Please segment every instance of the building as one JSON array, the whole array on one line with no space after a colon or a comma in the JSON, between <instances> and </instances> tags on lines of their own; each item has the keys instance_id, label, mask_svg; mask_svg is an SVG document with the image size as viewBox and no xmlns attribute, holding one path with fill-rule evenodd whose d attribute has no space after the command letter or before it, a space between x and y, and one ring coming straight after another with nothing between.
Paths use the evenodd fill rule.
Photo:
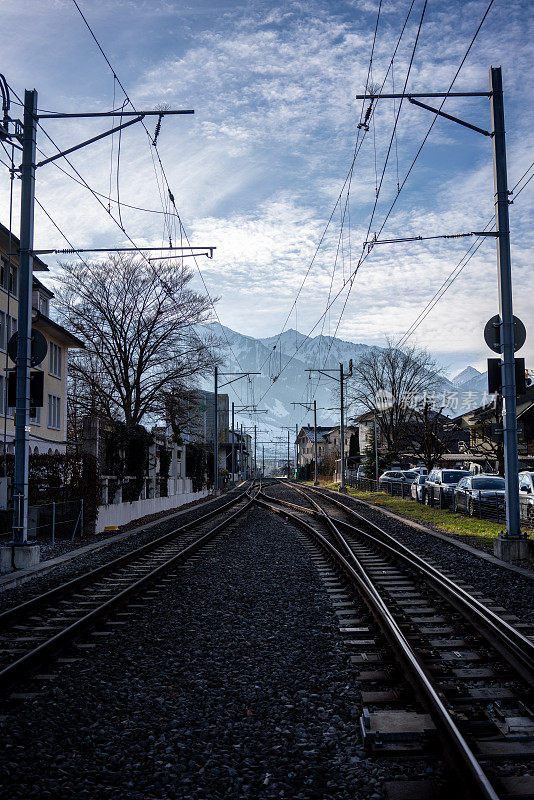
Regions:
<instances>
[{"instance_id":1,"label":"building","mask_svg":"<svg viewBox=\"0 0 534 800\"><path fill-rule=\"evenodd\" d=\"M65 452L67 433L67 398L68 352L70 348L83 348L83 344L79 339L53 320L50 315L54 295L34 274L32 300L33 314L32 327L42 333L46 339L48 347L46 356L42 363L32 369L43 371L44 392L42 408L37 407L30 410L30 430L29 439L30 453L44 453L53 454ZM7 381L9 373L16 367L7 354L8 341L17 329L18 305L18 256L19 240L11 234L11 256L10 251L10 234L8 229L0 224L0 423L2 427L3 453L14 453L15 426L14 421L15 409L8 405ZM38 257L34 257L34 272L45 272L49 269Z\"/></svg>"},{"instance_id":2,"label":"building","mask_svg":"<svg viewBox=\"0 0 534 800\"><path fill-rule=\"evenodd\" d=\"M341 438L340 425L335 428L317 426L317 451L318 463L330 457L339 458L341 453ZM303 467L314 461L315 456L314 435L314 428L311 426L301 427L297 437L298 451L298 463L299 467ZM350 426L345 426L344 431L344 447L345 455L347 458L349 454L351 435L358 435L358 429Z\"/></svg>"},{"instance_id":3,"label":"building","mask_svg":"<svg viewBox=\"0 0 534 800\"><path fill-rule=\"evenodd\" d=\"M313 426L308 425L300 429L297 439L298 451L298 463L299 467L303 467L314 461L315 457L314 430ZM330 446L326 437L332 430L331 426L327 427L317 427L317 453L318 461L321 461L328 453Z\"/></svg>"},{"instance_id":4,"label":"building","mask_svg":"<svg viewBox=\"0 0 534 800\"><path fill-rule=\"evenodd\" d=\"M464 442L460 445L462 454L481 463L487 468L503 468L502 415L493 401L456 417L452 422L464 433ZM526 393L517 397L518 453L520 468L532 469L534 464L534 386L527 389Z\"/></svg>"}]
</instances>

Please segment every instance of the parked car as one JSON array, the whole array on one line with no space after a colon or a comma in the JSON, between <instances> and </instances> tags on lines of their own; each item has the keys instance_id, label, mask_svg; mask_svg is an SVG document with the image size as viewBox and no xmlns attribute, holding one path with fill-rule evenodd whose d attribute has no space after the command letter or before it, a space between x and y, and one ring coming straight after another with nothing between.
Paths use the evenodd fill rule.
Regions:
<instances>
[{"instance_id":1,"label":"parked car","mask_svg":"<svg viewBox=\"0 0 534 800\"><path fill-rule=\"evenodd\" d=\"M417 478L418 477L418 473L412 470L403 470L403 472L406 478L409 483L413 483Z\"/></svg>"},{"instance_id":2,"label":"parked car","mask_svg":"<svg viewBox=\"0 0 534 800\"><path fill-rule=\"evenodd\" d=\"M520 513L521 519L528 521L530 524L534 524L534 472L526 471L519 472L519 487Z\"/></svg>"},{"instance_id":3,"label":"parked car","mask_svg":"<svg viewBox=\"0 0 534 800\"><path fill-rule=\"evenodd\" d=\"M462 478L458 483L454 492L456 510L465 512L472 516L481 509L503 512L505 505L505 479L496 475L479 474L479 475Z\"/></svg>"},{"instance_id":4,"label":"parked car","mask_svg":"<svg viewBox=\"0 0 534 800\"><path fill-rule=\"evenodd\" d=\"M465 477L469 477L472 474L466 470L445 469L438 468L432 470L428 476L425 486L425 504L429 505L440 504L440 499L442 505L447 506L451 503L455 488L460 480Z\"/></svg>"},{"instance_id":5,"label":"parked car","mask_svg":"<svg viewBox=\"0 0 534 800\"><path fill-rule=\"evenodd\" d=\"M414 467L409 471L415 472L420 475L428 475L428 470L427 468L423 466L418 466L420 467Z\"/></svg>"},{"instance_id":6,"label":"parked car","mask_svg":"<svg viewBox=\"0 0 534 800\"><path fill-rule=\"evenodd\" d=\"M384 484L391 483L400 483L402 482L407 483L409 482L405 472L401 470L388 470L383 473L379 478L379 486Z\"/></svg>"},{"instance_id":7,"label":"parked car","mask_svg":"<svg viewBox=\"0 0 534 800\"><path fill-rule=\"evenodd\" d=\"M417 477L417 474L408 470L388 470L381 475L379 479L379 488L385 489L396 494L402 485L410 486ZM398 492L404 494L404 490Z\"/></svg>"},{"instance_id":8,"label":"parked car","mask_svg":"<svg viewBox=\"0 0 534 800\"><path fill-rule=\"evenodd\" d=\"M410 489L412 498L419 502L424 503L424 489L428 476L424 474L419 474L415 480L412 484Z\"/></svg>"}]
</instances>

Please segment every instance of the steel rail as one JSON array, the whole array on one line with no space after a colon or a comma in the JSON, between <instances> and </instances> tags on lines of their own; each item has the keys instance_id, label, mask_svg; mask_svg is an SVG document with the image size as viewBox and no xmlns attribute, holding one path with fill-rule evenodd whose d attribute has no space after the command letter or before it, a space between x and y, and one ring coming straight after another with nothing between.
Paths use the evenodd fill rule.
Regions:
<instances>
[{"instance_id":1,"label":"steel rail","mask_svg":"<svg viewBox=\"0 0 534 800\"><path fill-rule=\"evenodd\" d=\"M173 538L205 522L239 502L247 492L244 491L224 505L220 506L161 536L131 551L51 589L24 602L0 613L0 630L8 623L37 609L40 605L77 589L112 570L126 565L130 562L156 549Z\"/></svg>"},{"instance_id":2,"label":"steel rail","mask_svg":"<svg viewBox=\"0 0 534 800\"><path fill-rule=\"evenodd\" d=\"M0 689L5 689L35 666L40 664L43 657L47 657L88 627L94 622L107 614L118 605L141 590L159 576L197 552L204 544L248 509L255 500L251 496L247 503L228 517L224 519L192 543L163 563L159 565L100 605L24 655L0 671Z\"/></svg>"},{"instance_id":3,"label":"steel rail","mask_svg":"<svg viewBox=\"0 0 534 800\"><path fill-rule=\"evenodd\" d=\"M296 526L303 528L318 542L343 570L351 582L356 585L386 637L390 642L406 669L415 692L429 712L437 728L441 732L449 746L452 761L455 769L458 765L456 758L459 760L470 786L471 796L485 800L500 800L475 756L427 676L416 655L387 606L355 557L352 563L325 537L306 522L290 512L283 511L270 503L260 499L259 493L254 500L257 504L278 514L286 514ZM344 539L339 532L339 541Z\"/></svg>"},{"instance_id":4,"label":"steel rail","mask_svg":"<svg viewBox=\"0 0 534 800\"><path fill-rule=\"evenodd\" d=\"M534 682L534 642L532 641L490 609L408 547L402 544L374 523L366 519L337 499L311 489L307 490L316 493L372 530L372 534L341 520L335 520L344 529L361 536L418 572L433 586L435 590L469 620L486 639L522 677L531 686ZM313 503L314 501L301 488L291 487Z\"/></svg>"}]
</instances>

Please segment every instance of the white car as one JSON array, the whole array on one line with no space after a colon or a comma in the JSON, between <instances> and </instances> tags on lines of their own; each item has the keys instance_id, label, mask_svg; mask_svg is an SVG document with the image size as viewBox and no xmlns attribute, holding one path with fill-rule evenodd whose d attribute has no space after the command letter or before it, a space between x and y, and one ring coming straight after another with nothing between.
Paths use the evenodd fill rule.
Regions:
<instances>
[{"instance_id":1,"label":"white car","mask_svg":"<svg viewBox=\"0 0 534 800\"><path fill-rule=\"evenodd\" d=\"M416 479L411 485L410 489L412 498L420 503L424 503L424 487L426 483L428 475L424 474L419 474Z\"/></svg>"}]
</instances>

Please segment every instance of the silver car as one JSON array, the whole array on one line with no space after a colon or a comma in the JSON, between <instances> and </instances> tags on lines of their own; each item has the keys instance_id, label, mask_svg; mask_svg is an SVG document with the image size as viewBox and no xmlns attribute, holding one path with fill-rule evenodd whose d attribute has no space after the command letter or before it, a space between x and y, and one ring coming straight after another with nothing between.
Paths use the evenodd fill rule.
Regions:
<instances>
[{"instance_id":1,"label":"silver car","mask_svg":"<svg viewBox=\"0 0 534 800\"><path fill-rule=\"evenodd\" d=\"M521 518L533 525L534 523L534 472L528 471L519 472L519 491L520 513Z\"/></svg>"}]
</instances>

